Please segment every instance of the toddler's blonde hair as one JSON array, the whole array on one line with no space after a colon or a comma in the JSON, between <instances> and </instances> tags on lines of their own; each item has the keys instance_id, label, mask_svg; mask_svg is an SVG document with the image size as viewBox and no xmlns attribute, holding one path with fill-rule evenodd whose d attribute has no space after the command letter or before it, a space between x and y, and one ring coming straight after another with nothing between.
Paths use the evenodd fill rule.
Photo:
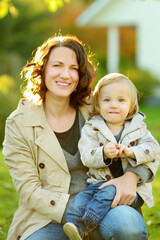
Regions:
<instances>
[{"instance_id":1,"label":"toddler's blonde hair","mask_svg":"<svg viewBox=\"0 0 160 240\"><path fill-rule=\"evenodd\" d=\"M100 111L99 102L100 91L103 86L109 85L116 82L121 82L126 85L128 86L130 98L130 109L127 117L126 120L131 119L135 116L139 109L138 103L138 99L137 94L138 92L135 86L132 82L132 81L128 79L125 75L118 73L112 73L104 76L97 84L94 90L93 95L93 108L91 114L90 112L90 117L98 115L100 115Z\"/></svg>"}]
</instances>

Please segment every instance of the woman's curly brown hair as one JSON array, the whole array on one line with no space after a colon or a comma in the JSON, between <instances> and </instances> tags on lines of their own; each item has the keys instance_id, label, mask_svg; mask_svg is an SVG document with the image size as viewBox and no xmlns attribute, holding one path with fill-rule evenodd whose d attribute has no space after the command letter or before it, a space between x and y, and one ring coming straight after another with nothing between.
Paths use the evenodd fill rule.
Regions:
<instances>
[{"instance_id":1,"label":"woman's curly brown hair","mask_svg":"<svg viewBox=\"0 0 160 240\"><path fill-rule=\"evenodd\" d=\"M66 47L72 49L76 54L77 60L79 67L78 71L79 75L79 82L76 91L73 92L70 97L70 104L74 107L80 106L85 102L85 98L91 94L91 86L96 77L95 67L90 59L89 53L88 56L83 45L81 41L75 36L69 35L64 36L57 36L50 38L46 41L40 46L38 47L32 60L26 64L26 65L22 70L21 75L27 80L27 84L23 91L23 96L27 99L32 101L38 105L43 102L45 98L45 94L47 90L45 83L44 74L46 64L49 58L50 53L53 48L60 47Z\"/></svg>"}]
</instances>

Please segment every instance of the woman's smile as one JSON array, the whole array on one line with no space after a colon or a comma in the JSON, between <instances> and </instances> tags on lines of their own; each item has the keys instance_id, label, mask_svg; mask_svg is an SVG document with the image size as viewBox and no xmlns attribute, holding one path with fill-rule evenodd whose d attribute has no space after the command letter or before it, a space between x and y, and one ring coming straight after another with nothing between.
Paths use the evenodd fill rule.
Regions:
<instances>
[{"instance_id":1,"label":"woman's smile","mask_svg":"<svg viewBox=\"0 0 160 240\"><path fill-rule=\"evenodd\" d=\"M66 87L70 86L70 83L63 82L59 81L56 81L57 85L61 86Z\"/></svg>"}]
</instances>

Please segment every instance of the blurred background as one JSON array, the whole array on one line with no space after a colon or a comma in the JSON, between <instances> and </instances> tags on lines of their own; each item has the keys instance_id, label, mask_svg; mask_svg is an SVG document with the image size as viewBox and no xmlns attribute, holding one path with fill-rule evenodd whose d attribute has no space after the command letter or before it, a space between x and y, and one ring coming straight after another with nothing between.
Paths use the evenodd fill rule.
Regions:
<instances>
[{"instance_id":1,"label":"blurred background","mask_svg":"<svg viewBox=\"0 0 160 240\"><path fill-rule=\"evenodd\" d=\"M25 84L20 77L20 72L22 68L31 57L33 51L47 39L54 35L69 34L76 35L85 45L87 51L94 55L93 59L97 67L97 78L95 83L106 74L110 72L120 72L128 76L134 83L140 93L139 101L141 110L147 115L147 124L153 135L160 141L160 123L159 119L160 109L160 62L159 58L160 54L160 29L159 25L160 21L160 0L154 0L71 0L0 0L0 149L4 138L4 131L5 121L7 117L17 106L19 99L22 97L21 90ZM4 164L1 162L0 169L1 180L0 185L0 197L6 201L0 201L0 239L6 239L7 231L14 211L18 203L16 194L10 179L8 171ZM155 181L154 190L157 204L150 213L144 206L145 218L151 234L150 239L156 240L156 232L160 217L160 193L158 196L158 182L160 178L160 173ZM0 158L3 158L0 153ZM11 202L10 198L14 199Z\"/></svg>"},{"instance_id":2,"label":"blurred background","mask_svg":"<svg viewBox=\"0 0 160 240\"><path fill-rule=\"evenodd\" d=\"M151 10L150 1L136 0L111 1L101 0L33 0L0 0L0 147L4 137L4 125L6 117L15 109L21 96L20 88L23 82L20 78L20 72L22 68L31 57L32 52L45 40L54 35L70 33L79 37L86 45L86 49L95 55L94 60L97 66L97 80L109 72L118 71L127 75L135 84L141 94L140 102L146 101L151 102L155 96L160 95L157 87L160 83L160 64L158 52L160 48L155 39L160 39L160 32L159 23L155 12ZM160 4L155 6L158 12L159 17ZM134 12L133 6L128 6L128 1L136 7ZM153 36L153 27L156 31L157 35ZM150 17L146 16L149 6ZM147 26L147 32L149 36L145 35L146 28L143 26ZM134 5L140 2L140 6ZM146 45L150 43L150 48ZM156 63L159 70L156 69ZM158 100L153 103L157 104ZM160 2L152 0L152 2Z\"/></svg>"}]
</instances>

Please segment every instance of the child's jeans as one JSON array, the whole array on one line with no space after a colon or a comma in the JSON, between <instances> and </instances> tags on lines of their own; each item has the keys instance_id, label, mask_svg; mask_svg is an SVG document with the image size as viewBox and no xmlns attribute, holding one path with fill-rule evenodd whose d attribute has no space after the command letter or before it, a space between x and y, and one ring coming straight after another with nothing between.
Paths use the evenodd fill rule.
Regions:
<instances>
[{"instance_id":1,"label":"child's jeans","mask_svg":"<svg viewBox=\"0 0 160 240\"><path fill-rule=\"evenodd\" d=\"M116 190L115 186L111 185L107 186L100 190L97 188L102 185L102 181L101 183L95 184L89 183L88 188L82 192L79 193L70 204L67 209L66 214L66 222L71 222L75 223L76 219L81 219L87 217L91 218L93 222L97 225L99 225L99 224L105 215L107 214L110 209L110 207L116 194ZM131 206L137 210L143 205L143 201L141 197L137 194L135 199Z\"/></svg>"}]
</instances>

